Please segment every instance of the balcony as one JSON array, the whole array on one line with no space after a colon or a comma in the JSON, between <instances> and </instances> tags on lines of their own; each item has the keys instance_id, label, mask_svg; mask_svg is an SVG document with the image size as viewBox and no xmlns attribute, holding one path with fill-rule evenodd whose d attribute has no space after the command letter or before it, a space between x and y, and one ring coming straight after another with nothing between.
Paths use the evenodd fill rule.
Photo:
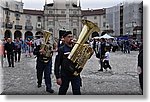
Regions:
<instances>
[{"instance_id":1,"label":"balcony","mask_svg":"<svg viewBox=\"0 0 150 102\"><path fill-rule=\"evenodd\" d=\"M5 26L6 28L11 29L13 28L13 24L9 23L6 23Z\"/></svg>"},{"instance_id":2,"label":"balcony","mask_svg":"<svg viewBox=\"0 0 150 102\"><path fill-rule=\"evenodd\" d=\"M22 30L22 25L15 25L15 29L18 30Z\"/></svg>"},{"instance_id":3,"label":"balcony","mask_svg":"<svg viewBox=\"0 0 150 102\"><path fill-rule=\"evenodd\" d=\"M25 26L25 30L30 30L30 32L33 28L33 26Z\"/></svg>"}]
</instances>

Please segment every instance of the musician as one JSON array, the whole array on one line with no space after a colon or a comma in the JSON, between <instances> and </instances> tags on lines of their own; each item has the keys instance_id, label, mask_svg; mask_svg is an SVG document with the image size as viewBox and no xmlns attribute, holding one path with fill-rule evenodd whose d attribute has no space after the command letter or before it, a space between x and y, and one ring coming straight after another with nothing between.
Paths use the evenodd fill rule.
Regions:
<instances>
[{"instance_id":1,"label":"musician","mask_svg":"<svg viewBox=\"0 0 150 102\"><path fill-rule=\"evenodd\" d=\"M48 48L48 51L46 52L47 51L43 48L41 48L42 44L36 46L36 48L34 50L33 54L37 56L36 66L37 74L37 78L38 88L40 88L42 83L43 72L44 72L44 76L46 87L46 91L50 93L54 93L54 89L53 91L52 87L50 74L52 73L52 52L52 47L48 41L45 46L49 47ZM51 56L48 57L44 55L47 53L48 53L51 54Z\"/></svg>"},{"instance_id":2,"label":"musician","mask_svg":"<svg viewBox=\"0 0 150 102\"><path fill-rule=\"evenodd\" d=\"M62 46L58 49L58 55L56 57L55 62L54 71L56 78L57 84L60 85L59 92L58 94L61 95L65 95L69 87L69 83L71 82L73 94L75 95L79 95L82 93L80 92L81 80L80 75L76 76L72 75L72 74L69 69L68 66L69 66L68 63L69 58L68 60L67 57L71 51L73 47L73 41L72 43L73 37L72 32L70 31L65 31L67 32L63 35L64 41L64 45Z\"/></svg>"}]
</instances>

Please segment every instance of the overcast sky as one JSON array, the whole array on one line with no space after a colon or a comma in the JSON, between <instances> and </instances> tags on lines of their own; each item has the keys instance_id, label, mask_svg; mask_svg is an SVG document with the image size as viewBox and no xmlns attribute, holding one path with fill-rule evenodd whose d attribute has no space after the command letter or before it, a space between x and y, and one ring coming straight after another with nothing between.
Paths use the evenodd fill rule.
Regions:
<instances>
[{"instance_id":1,"label":"overcast sky","mask_svg":"<svg viewBox=\"0 0 150 102\"><path fill-rule=\"evenodd\" d=\"M138 0L80 0L81 5L81 9L88 9L89 7L89 9L106 8L111 7L120 3L123 3L123 1L140 1ZM22 0L23 1L24 5L24 8L27 9L32 9L43 10L43 7L45 3L45 0ZM48 3L50 3L54 0L47 0ZM20 0L18 0L18 1L22 1ZM143 0L139 0L141 1Z\"/></svg>"}]
</instances>

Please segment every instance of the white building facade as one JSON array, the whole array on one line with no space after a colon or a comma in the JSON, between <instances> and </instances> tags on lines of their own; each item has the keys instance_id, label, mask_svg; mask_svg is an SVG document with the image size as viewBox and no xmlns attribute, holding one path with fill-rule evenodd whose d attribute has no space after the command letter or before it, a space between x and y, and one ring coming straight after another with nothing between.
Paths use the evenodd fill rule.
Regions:
<instances>
[{"instance_id":1,"label":"white building facade","mask_svg":"<svg viewBox=\"0 0 150 102\"><path fill-rule=\"evenodd\" d=\"M106 8L106 19L109 26L109 29L113 29L113 31L114 31L112 35L117 37L118 36L130 36L132 38L140 40L142 35L142 31L143 23L142 25L143 19L143 12L142 14L143 6L142 1L137 1L139 2L125 2L109 8Z\"/></svg>"},{"instance_id":2,"label":"white building facade","mask_svg":"<svg viewBox=\"0 0 150 102\"><path fill-rule=\"evenodd\" d=\"M113 30L113 33L110 34L113 36L119 36L120 34L120 3L119 5L108 8L106 8L106 18L108 26L108 29Z\"/></svg>"},{"instance_id":3,"label":"white building facade","mask_svg":"<svg viewBox=\"0 0 150 102\"><path fill-rule=\"evenodd\" d=\"M35 34L42 30L43 20L43 13L44 13L43 11L35 10L29 10L23 9L23 2L21 2L10 0L5 0L3 3L4 6L2 8L2 25L1 30L2 28L2 34L3 38L9 38L9 37L13 39L16 39L17 37L25 39L29 37L32 38L36 35Z\"/></svg>"},{"instance_id":4,"label":"white building facade","mask_svg":"<svg viewBox=\"0 0 150 102\"><path fill-rule=\"evenodd\" d=\"M142 9L143 4L140 3L142 2L137 2L129 3L125 2L127 3L124 3L124 8L123 6L124 11L123 15L124 29L124 34L128 34L128 35L136 37L137 40L140 40L141 39L142 31L143 23L142 25L143 19L143 14L140 10Z\"/></svg>"},{"instance_id":5,"label":"white building facade","mask_svg":"<svg viewBox=\"0 0 150 102\"><path fill-rule=\"evenodd\" d=\"M99 37L103 31L107 30L107 25L106 20L105 9L98 9L94 10L93 9L89 10L83 10L82 13L82 19L90 20L91 21L97 25L100 29L100 32L98 32L99 36L98 34ZM97 36L96 34L95 36Z\"/></svg>"},{"instance_id":6,"label":"white building facade","mask_svg":"<svg viewBox=\"0 0 150 102\"><path fill-rule=\"evenodd\" d=\"M139 40L142 33L140 30L140 26L142 29L142 17L143 13L139 10L143 8L142 7L141 2L137 3L127 3L119 4L115 6L109 8L92 10L81 10L80 1L78 0L55 0L51 3L47 4L48 3L45 3L44 8L44 10L31 10L23 9L23 2L20 2L12 0L1 0L0 11L1 12L0 16L1 22L0 22L1 27L0 31L1 35L0 34L1 38L6 37L10 37L13 39L17 38L15 37L20 37L24 39L28 37L34 38L34 36L43 33L40 31L45 30L47 30L53 32L52 36L55 40L59 38L59 30L63 29L72 31L73 34L76 39L80 33L82 29L81 19L86 19L91 21L97 25L100 29L99 35L104 32L113 31L109 34L113 36L117 36L130 35L130 36L135 35Z\"/></svg>"},{"instance_id":7,"label":"white building facade","mask_svg":"<svg viewBox=\"0 0 150 102\"><path fill-rule=\"evenodd\" d=\"M59 38L59 30L63 29L72 31L73 34L75 38L80 34L81 30L81 10L80 3L76 2L79 0L54 0L54 2L49 4L45 4L44 9L44 27L45 29L50 31L53 32L53 38Z\"/></svg>"}]
</instances>

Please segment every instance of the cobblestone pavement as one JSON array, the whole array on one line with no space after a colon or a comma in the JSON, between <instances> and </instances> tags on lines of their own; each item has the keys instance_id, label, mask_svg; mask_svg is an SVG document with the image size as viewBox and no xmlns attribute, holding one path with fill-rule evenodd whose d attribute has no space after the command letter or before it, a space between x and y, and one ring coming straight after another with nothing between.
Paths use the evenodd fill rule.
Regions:
<instances>
[{"instance_id":1,"label":"cobblestone pavement","mask_svg":"<svg viewBox=\"0 0 150 102\"><path fill-rule=\"evenodd\" d=\"M82 80L82 84L81 91L83 95L123 95L141 95L139 87L138 76L136 72L137 62L137 58L138 52L136 51L131 52L131 54L125 54L119 51L114 53L112 51L110 54L111 58L110 59L110 64L112 67L112 71L102 72L98 71L99 67L99 63L97 58L96 58L94 54L91 59L86 63L85 67L81 73ZM56 91L52 94L51 94L45 91L45 87L44 80L43 81L42 86L41 88L37 88L37 84L35 64L36 64L35 60L37 60L33 57L29 58L25 58L23 54L21 62L16 62L14 68L8 67L7 66L7 61L5 61L4 66L3 70L2 68L3 74L3 82L1 83L3 87L3 91L2 94L13 94L21 95L19 94L29 95L33 94L34 95L38 94L39 95L56 95L58 92L59 87L56 83L56 80L53 74L51 75L53 88ZM69 87L67 94L72 94L71 87ZM54 53L53 59L53 63L54 61L56 53Z\"/></svg>"}]
</instances>

